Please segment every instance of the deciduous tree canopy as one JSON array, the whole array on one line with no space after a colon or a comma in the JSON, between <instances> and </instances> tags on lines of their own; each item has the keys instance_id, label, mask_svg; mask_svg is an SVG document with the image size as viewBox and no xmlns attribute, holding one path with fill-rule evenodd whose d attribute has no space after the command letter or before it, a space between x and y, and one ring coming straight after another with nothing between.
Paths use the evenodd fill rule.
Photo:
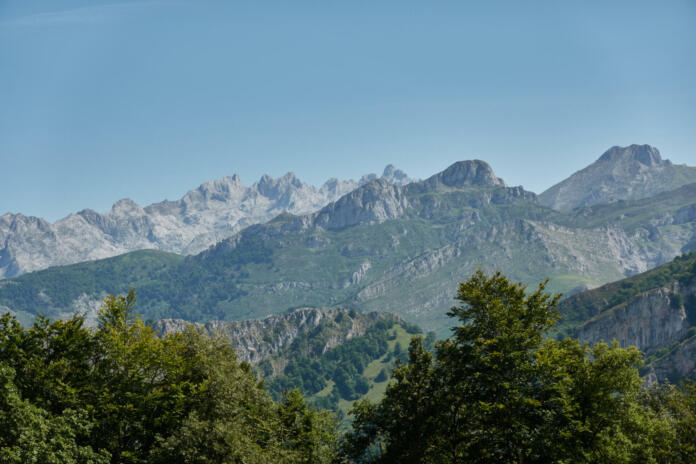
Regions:
<instances>
[{"instance_id":1,"label":"deciduous tree canopy","mask_svg":"<svg viewBox=\"0 0 696 464\"><path fill-rule=\"evenodd\" d=\"M461 304L448 313L458 321L451 337L437 344L434 355L424 349L422 340L416 339L411 343L408 363L397 368L383 400L375 405L363 400L352 409L356 419L343 447L344 454L353 461L380 463L647 463L694 462L681 459L693 452L694 436L683 431L693 429L693 413L682 419L666 412L665 401L648 401L637 369L642 355L634 348L622 349L616 344L598 343L593 348L570 338L560 342L544 338L544 334L558 320L555 308L560 296L550 296L544 292L545 282L529 293L523 285L512 283L499 273L490 276L478 271L459 287L457 298ZM684 396L673 392L670 404L687 404ZM673 451L679 447L684 450L681 457Z\"/></svg>"},{"instance_id":2,"label":"deciduous tree canopy","mask_svg":"<svg viewBox=\"0 0 696 464\"><path fill-rule=\"evenodd\" d=\"M158 338L132 311L136 296L131 292L125 297L108 296L100 313L98 329L86 330L82 316L54 322L41 318L27 331L9 314L0 320L0 463L74 463L95 464L110 463L329 463L336 444L335 422L330 414L308 408L299 392L290 391L284 400L276 403L262 387L248 364L238 362L227 340L204 335L191 328L179 334Z\"/></svg>"}]
</instances>

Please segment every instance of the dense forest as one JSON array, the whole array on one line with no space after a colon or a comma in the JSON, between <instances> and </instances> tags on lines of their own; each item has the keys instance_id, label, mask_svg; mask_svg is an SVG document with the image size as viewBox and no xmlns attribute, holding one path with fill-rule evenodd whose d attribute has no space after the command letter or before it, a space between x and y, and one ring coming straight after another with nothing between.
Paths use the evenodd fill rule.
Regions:
<instances>
[{"instance_id":1,"label":"dense forest","mask_svg":"<svg viewBox=\"0 0 696 464\"><path fill-rule=\"evenodd\" d=\"M369 336L335 351L329 360L309 363L298 357L281 376L264 384L248 363L239 362L226 340L191 329L159 338L134 312L135 294L107 297L101 310L97 329L87 329L81 316L55 321L40 317L27 329L9 314L0 318L0 463L370 463L696 463L696 388L693 384L646 386L638 372L643 357L637 349L599 343L591 346L570 338L559 340L544 336L556 325L558 297L546 293L544 282L533 292L497 273L490 276L478 271L458 287L458 304L448 313L455 325L451 337L433 344L417 336L391 373L380 371L380 377L392 376L381 401L360 400L354 404L350 429L340 432L334 413L308 405L305 397L332 381L342 399L356 399L365 388L357 374L365 368L365 360L385 354L388 324L377 326Z\"/></svg>"}]
</instances>

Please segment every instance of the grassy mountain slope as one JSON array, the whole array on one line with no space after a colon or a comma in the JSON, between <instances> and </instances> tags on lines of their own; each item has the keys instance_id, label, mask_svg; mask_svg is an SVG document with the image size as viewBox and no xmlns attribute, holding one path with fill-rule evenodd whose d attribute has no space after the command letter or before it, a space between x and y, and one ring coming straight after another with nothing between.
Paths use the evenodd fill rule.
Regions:
<instances>
[{"instance_id":1,"label":"grassy mountain slope","mask_svg":"<svg viewBox=\"0 0 696 464\"><path fill-rule=\"evenodd\" d=\"M196 321L252 319L300 307L344 306L365 311L386 311L399 314L425 328L445 336L449 322L445 314L452 304L457 284L478 267L503 270L510 278L532 284L551 276L549 290L572 293L623 278L667 261L694 243L696 227L696 195L690 196L694 185L648 199L561 213L540 205L533 193L505 186L482 161L460 162L427 180L398 188L383 181L370 182L314 214L302 216L282 215L265 224L252 226L198 255L185 258L149 252L39 272L0 282L0 304L18 312L58 315L100 301L106 292L122 292L131 285L137 288L140 312L152 319L175 317ZM145 255L151 264L138 264ZM99 275L99 280L85 277L91 274Z\"/></svg>"}]
</instances>

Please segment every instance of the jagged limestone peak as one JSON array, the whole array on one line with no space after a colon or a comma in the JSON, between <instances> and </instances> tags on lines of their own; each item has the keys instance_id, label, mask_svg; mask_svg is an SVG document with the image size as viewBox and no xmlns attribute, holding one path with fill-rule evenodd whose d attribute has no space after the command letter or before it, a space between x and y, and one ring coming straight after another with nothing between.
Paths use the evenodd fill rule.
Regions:
<instances>
[{"instance_id":1,"label":"jagged limestone peak","mask_svg":"<svg viewBox=\"0 0 696 464\"><path fill-rule=\"evenodd\" d=\"M141 216L145 214L145 212L142 207L129 198L125 198L120 200L113 204L110 214L114 216Z\"/></svg>"},{"instance_id":2,"label":"jagged limestone peak","mask_svg":"<svg viewBox=\"0 0 696 464\"><path fill-rule=\"evenodd\" d=\"M402 170L397 168L392 164L388 164L384 169L381 178L385 180L394 185L403 186L414 181Z\"/></svg>"},{"instance_id":3,"label":"jagged limestone peak","mask_svg":"<svg viewBox=\"0 0 696 464\"><path fill-rule=\"evenodd\" d=\"M140 249L153 249L184 254L195 254L251 225L265 222L283 213L298 215L310 214L358 187L358 181L331 179L320 188L304 183L292 172L275 179L266 174L250 187L245 187L237 174L206 182L189 191L179 200L158 202L142 208L133 201L128 199L117 202L109 213L102 214L87 208L51 224L43 219L29 216L5 214L0 219L0 279L10 277L56 265L62 265L108 257ZM401 171L394 169L395 177Z\"/></svg>"}]
</instances>

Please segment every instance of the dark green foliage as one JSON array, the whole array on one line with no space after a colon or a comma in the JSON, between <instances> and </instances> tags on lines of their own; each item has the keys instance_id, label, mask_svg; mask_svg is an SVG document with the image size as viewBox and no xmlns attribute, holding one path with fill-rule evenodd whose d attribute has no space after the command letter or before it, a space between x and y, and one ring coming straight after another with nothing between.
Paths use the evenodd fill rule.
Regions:
<instances>
[{"instance_id":1,"label":"dark green foliage","mask_svg":"<svg viewBox=\"0 0 696 464\"><path fill-rule=\"evenodd\" d=\"M408 334L415 335L422 333L422 331L419 326L405 322L403 322L402 325Z\"/></svg>"},{"instance_id":2,"label":"dark green foliage","mask_svg":"<svg viewBox=\"0 0 696 464\"><path fill-rule=\"evenodd\" d=\"M322 352L328 340L335 332L326 324L319 325L309 336L296 339L286 357L288 361L283 373L267 381L267 387L275 398L280 398L287 389L300 388L306 395L313 395L324 389L329 381L333 381L335 386L331 400L318 400L322 407L337 404L337 399L354 400L369 391L369 381L362 375L366 366L371 362L382 357L388 350L387 340L389 331L395 326L396 320L389 318L382 318L368 328L363 336L352 338L339 345ZM339 323L352 324L352 319L358 317L358 313L348 314L334 320ZM261 363L258 369L268 371L267 364Z\"/></svg>"},{"instance_id":3,"label":"dark green foliage","mask_svg":"<svg viewBox=\"0 0 696 464\"><path fill-rule=\"evenodd\" d=\"M376 381L374 382L383 382L387 380L389 378L386 369L382 368L379 373L374 380Z\"/></svg>"},{"instance_id":4,"label":"dark green foliage","mask_svg":"<svg viewBox=\"0 0 696 464\"><path fill-rule=\"evenodd\" d=\"M7 464L106 464L110 462L109 453L104 450L96 453L89 445L85 445L89 438L92 426L84 410L64 409L60 414L53 414L22 398L19 390L14 383L14 370L0 361L0 462Z\"/></svg>"},{"instance_id":5,"label":"dark green foliage","mask_svg":"<svg viewBox=\"0 0 696 464\"><path fill-rule=\"evenodd\" d=\"M554 309L560 297L544 294L544 283L529 294L524 286L510 283L500 272L490 277L479 271L459 287L458 299L463 305L452 308L450 315L459 322L450 338L436 344L434 355L426 350L422 339L417 338L410 344L408 364L396 368L384 398L378 405L360 401L353 409L355 420L342 448L346 458L359 462L390 463L579 463L690 462L673 459L672 449L675 445L674 428L663 414L641 397L642 383L637 370L642 355L634 348L626 349L599 343L592 348L571 338L560 342L543 338L558 318Z\"/></svg>"},{"instance_id":6,"label":"dark green foliage","mask_svg":"<svg viewBox=\"0 0 696 464\"><path fill-rule=\"evenodd\" d=\"M685 311L690 325L692 326L696 326L696 295L692 294L685 299L684 304Z\"/></svg>"},{"instance_id":7,"label":"dark green foliage","mask_svg":"<svg viewBox=\"0 0 696 464\"><path fill-rule=\"evenodd\" d=\"M394 347L393 353L392 354L394 359L399 363L403 363L407 362L408 358L408 351L403 348L401 344L397 342Z\"/></svg>"},{"instance_id":8,"label":"dark green foliage","mask_svg":"<svg viewBox=\"0 0 696 464\"><path fill-rule=\"evenodd\" d=\"M83 463L87 464L126 463L326 463L331 461L334 451L336 423L330 414L309 408L298 392L290 392L281 403L275 403L246 363L239 363L227 340L206 336L191 327L180 334L159 338L132 312L135 296L132 291L125 297L107 297L99 317L99 326L94 332L84 328L82 316L55 322L40 317L31 328L25 330L9 314L0 318L0 463Z\"/></svg>"},{"instance_id":9,"label":"dark green foliage","mask_svg":"<svg viewBox=\"0 0 696 464\"><path fill-rule=\"evenodd\" d=\"M436 335L434 332L430 331L431 332L428 332L424 341L424 347L427 351L432 352L434 352L435 345L436 339Z\"/></svg>"},{"instance_id":10,"label":"dark green foliage","mask_svg":"<svg viewBox=\"0 0 696 464\"><path fill-rule=\"evenodd\" d=\"M82 294L92 294L101 292L112 293L124 293L137 284L159 279L162 273L185 260L180 255L150 250L143 250L103 260L53 268L24 275L10 281L5 282L0 293L0 304L8 305L15 309L32 313L38 308L42 308L42 313L50 315L53 308L65 308Z\"/></svg>"}]
</instances>

